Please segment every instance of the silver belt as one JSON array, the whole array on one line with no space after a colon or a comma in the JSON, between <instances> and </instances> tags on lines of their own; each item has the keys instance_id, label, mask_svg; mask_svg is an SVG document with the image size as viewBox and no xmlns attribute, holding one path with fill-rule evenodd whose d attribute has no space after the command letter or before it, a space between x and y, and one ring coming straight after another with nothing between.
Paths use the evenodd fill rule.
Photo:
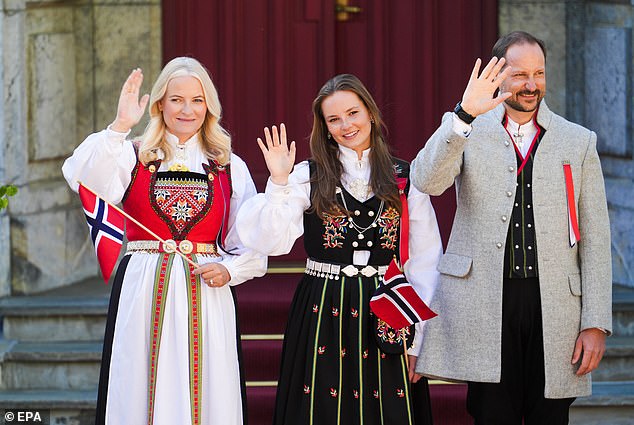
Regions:
<instances>
[{"instance_id":1,"label":"silver belt","mask_svg":"<svg viewBox=\"0 0 634 425\"><path fill-rule=\"evenodd\" d=\"M184 254L206 254L214 256L218 256L215 244L211 243L200 243L187 240L176 241L169 239L163 243L157 240L143 240L129 241L127 244L127 253L142 251L152 253L174 253L177 249Z\"/></svg>"},{"instance_id":2,"label":"silver belt","mask_svg":"<svg viewBox=\"0 0 634 425\"><path fill-rule=\"evenodd\" d=\"M360 266L348 265L344 266L337 264L325 263L307 259L305 273L313 276L326 277L337 280L338 280L341 273L349 277L354 277L360 274L365 277L372 277L376 275L382 277L387 270L388 266Z\"/></svg>"}]
</instances>

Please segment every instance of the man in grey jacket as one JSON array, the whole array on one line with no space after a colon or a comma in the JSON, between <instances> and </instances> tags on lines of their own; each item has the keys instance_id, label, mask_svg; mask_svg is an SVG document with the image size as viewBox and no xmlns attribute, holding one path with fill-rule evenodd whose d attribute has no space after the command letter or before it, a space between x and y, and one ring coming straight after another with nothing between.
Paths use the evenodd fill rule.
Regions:
<instances>
[{"instance_id":1,"label":"man in grey jacket","mask_svg":"<svg viewBox=\"0 0 634 425\"><path fill-rule=\"evenodd\" d=\"M575 397L591 394L590 372L598 366L605 350L605 338L611 331L611 265L609 223L603 178L596 148L596 134L551 112L543 99L546 92L545 62L547 53L542 41L525 32L514 32L499 39L493 49L493 57L480 73L481 60L477 60L462 99L453 112L448 114L412 164L411 181L419 190L437 196L456 183L457 209L447 249L438 266L441 276L431 307L440 315L426 323L425 333L416 371L424 375L468 382L467 408L477 424L567 424L569 407Z\"/></svg>"}]
</instances>

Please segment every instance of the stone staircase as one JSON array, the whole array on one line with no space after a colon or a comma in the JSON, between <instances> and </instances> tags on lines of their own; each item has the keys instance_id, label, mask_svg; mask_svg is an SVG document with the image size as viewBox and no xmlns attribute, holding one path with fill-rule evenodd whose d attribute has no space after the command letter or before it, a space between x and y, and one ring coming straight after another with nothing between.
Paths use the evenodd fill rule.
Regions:
<instances>
[{"instance_id":1,"label":"stone staircase","mask_svg":"<svg viewBox=\"0 0 634 425\"><path fill-rule=\"evenodd\" d=\"M11 297L0 300L0 315L3 319L3 337L0 341L0 409L35 409L51 411L51 423L82 425L93 424L104 326L110 288L96 279L36 296ZM284 314L271 315L271 309L287 309L290 304L294 286L298 280L297 270L277 270L276 272L237 288L242 331L250 425L270 425L285 319ZM608 339L608 349L601 367L594 375L594 393L592 397L576 400L571 410L571 425L607 424L612 425L634 424L634 290L614 287L614 336ZM469 424L463 405L464 386L433 383L431 390L436 425Z\"/></svg>"},{"instance_id":2,"label":"stone staircase","mask_svg":"<svg viewBox=\"0 0 634 425\"><path fill-rule=\"evenodd\" d=\"M613 335L607 339L605 355L599 368L593 374L593 396L577 399L573 404L571 410L570 423L577 425L626 425L634 424L634 290L629 288L615 285L613 289Z\"/></svg>"},{"instance_id":3,"label":"stone staircase","mask_svg":"<svg viewBox=\"0 0 634 425\"><path fill-rule=\"evenodd\" d=\"M0 300L0 314L3 318L3 338L0 350L0 409L50 410L51 423L66 423L80 425L94 424L94 418L101 352L110 288L100 280L94 280L35 296L11 297Z\"/></svg>"},{"instance_id":4,"label":"stone staircase","mask_svg":"<svg viewBox=\"0 0 634 425\"><path fill-rule=\"evenodd\" d=\"M17 409L47 411L51 414L51 424L94 425L103 335L105 327L110 288L100 280L92 280L34 296L11 297L0 300L0 314L3 332L0 341L0 409ZM237 288L242 336L250 425L269 425L272 416L286 314L298 279L297 269L279 269L263 278L253 280ZM267 312L272 309L283 313L272 316Z\"/></svg>"}]
</instances>

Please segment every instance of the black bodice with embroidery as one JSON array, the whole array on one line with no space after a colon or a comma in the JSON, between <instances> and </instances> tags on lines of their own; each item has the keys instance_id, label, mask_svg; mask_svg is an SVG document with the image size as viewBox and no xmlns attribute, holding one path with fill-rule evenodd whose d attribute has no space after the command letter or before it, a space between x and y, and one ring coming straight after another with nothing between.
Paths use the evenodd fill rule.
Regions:
<instances>
[{"instance_id":1,"label":"black bodice with embroidery","mask_svg":"<svg viewBox=\"0 0 634 425\"><path fill-rule=\"evenodd\" d=\"M400 220L400 215L396 209L383 204L375 195L364 202L360 202L344 189L341 184L341 190L337 195L340 204L344 204L342 196L350 212L350 218L343 212L337 215L327 215L323 219L314 212L305 212L304 217L304 245L308 257L318 261L343 264L352 264L354 250L372 251L368 264L373 265L388 265L394 256L398 256ZM403 161L398 161L394 164L398 177L407 177L409 169L408 164ZM356 227L350 224L351 217Z\"/></svg>"}]
</instances>

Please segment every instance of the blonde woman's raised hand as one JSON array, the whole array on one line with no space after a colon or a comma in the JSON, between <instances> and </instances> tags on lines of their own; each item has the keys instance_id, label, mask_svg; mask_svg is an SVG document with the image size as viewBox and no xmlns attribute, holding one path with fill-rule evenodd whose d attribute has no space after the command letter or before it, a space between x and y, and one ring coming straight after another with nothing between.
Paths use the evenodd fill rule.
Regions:
<instances>
[{"instance_id":1,"label":"blonde woman's raised hand","mask_svg":"<svg viewBox=\"0 0 634 425\"><path fill-rule=\"evenodd\" d=\"M286 185L288 181L288 177L292 170L295 162L296 148L294 140L288 145L285 125L282 122L279 133L276 126L272 126L271 130L266 126L264 130L266 145L261 138L257 139L258 144L264 156L267 167L270 173L270 177L272 182L279 185Z\"/></svg>"},{"instance_id":2,"label":"blonde woman's raised hand","mask_svg":"<svg viewBox=\"0 0 634 425\"><path fill-rule=\"evenodd\" d=\"M139 99L140 90L143 80L143 74L141 68L135 68L130 74L123 85L118 103L116 120L111 124L110 128L115 131L120 132L127 132L139 122L143 115L149 99L149 95L145 94Z\"/></svg>"},{"instance_id":3,"label":"blonde woman's raised hand","mask_svg":"<svg viewBox=\"0 0 634 425\"><path fill-rule=\"evenodd\" d=\"M504 80L510 72L511 68L507 67L503 69L505 62L504 58L498 59L494 56L480 73L481 59L477 58L467 86L463 94L461 105L464 111L475 117L491 110L512 95L508 92L500 93L494 98L493 96Z\"/></svg>"}]
</instances>

